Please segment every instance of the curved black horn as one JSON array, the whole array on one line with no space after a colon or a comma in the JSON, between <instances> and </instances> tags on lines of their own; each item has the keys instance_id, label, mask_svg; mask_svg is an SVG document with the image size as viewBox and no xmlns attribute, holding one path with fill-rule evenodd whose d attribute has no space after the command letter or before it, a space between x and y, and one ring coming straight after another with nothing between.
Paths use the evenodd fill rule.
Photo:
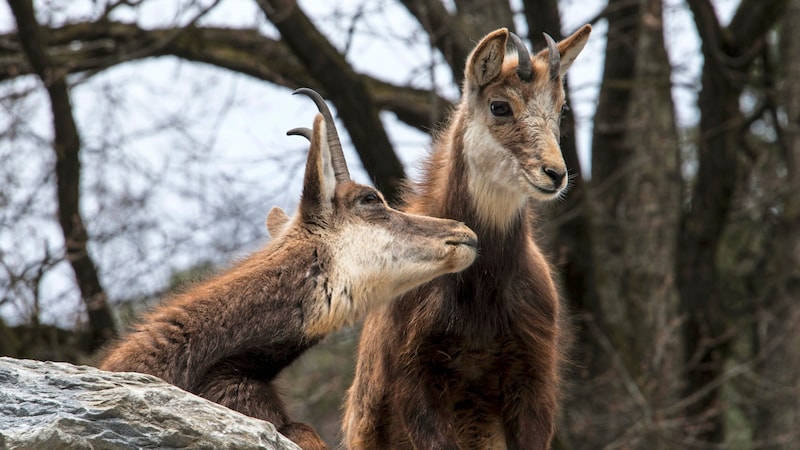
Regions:
<instances>
[{"instance_id":1,"label":"curved black horn","mask_svg":"<svg viewBox=\"0 0 800 450\"><path fill-rule=\"evenodd\" d=\"M298 127L287 131L286 134L289 136L304 136L307 140L311 141L312 135L312 130L308 128L304 127Z\"/></svg>"},{"instance_id":2,"label":"curved black horn","mask_svg":"<svg viewBox=\"0 0 800 450\"><path fill-rule=\"evenodd\" d=\"M520 37L511 31L509 34L513 43L516 48L518 56L518 60L517 75L524 81L531 81L533 74L529 51Z\"/></svg>"},{"instance_id":3,"label":"curved black horn","mask_svg":"<svg viewBox=\"0 0 800 450\"><path fill-rule=\"evenodd\" d=\"M550 77L552 81L558 79L560 70L560 53L556 44L552 37L546 33L543 33L545 40L546 40L549 53L549 61Z\"/></svg>"},{"instance_id":4,"label":"curved black horn","mask_svg":"<svg viewBox=\"0 0 800 450\"><path fill-rule=\"evenodd\" d=\"M332 115L324 99L320 94L313 90L308 88L299 88L292 93L295 94L302 94L312 99L326 122L327 136L328 143L331 155L331 160L337 183L351 180L344 156L341 143L335 125Z\"/></svg>"}]
</instances>

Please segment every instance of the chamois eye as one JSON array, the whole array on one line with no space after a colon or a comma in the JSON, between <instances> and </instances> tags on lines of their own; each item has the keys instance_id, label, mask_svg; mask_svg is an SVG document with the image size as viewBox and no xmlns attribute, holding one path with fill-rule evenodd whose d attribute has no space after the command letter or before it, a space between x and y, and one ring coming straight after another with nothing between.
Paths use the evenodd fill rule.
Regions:
<instances>
[{"instance_id":1,"label":"chamois eye","mask_svg":"<svg viewBox=\"0 0 800 450\"><path fill-rule=\"evenodd\" d=\"M510 106L508 102L502 101L492 101L490 104L490 109L492 114L497 117L508 117L512 115L512 111Z\"/></svg>"},{"instance_id":2,"label":"chamois eye","mask_svg":"<svg viewBox=\"0 0 800 450\"><path fill-rule=\"evenodd\" d=\"M370 192L363 196L360 200L362 204L372 204L381 203L380 197L375 193L374 192Z\"/></svg>"}]
</instances>

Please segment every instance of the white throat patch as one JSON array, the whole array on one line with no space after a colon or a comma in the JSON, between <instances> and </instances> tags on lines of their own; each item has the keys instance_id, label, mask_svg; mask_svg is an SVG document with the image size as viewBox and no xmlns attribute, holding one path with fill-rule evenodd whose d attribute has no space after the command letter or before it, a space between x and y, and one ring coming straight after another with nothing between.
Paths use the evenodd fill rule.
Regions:
<instances>
[{"instance_id":1,"label":"white throat patch","mask_svg":"<svg viewBox=\"0 0 800 450\"><path fill-rule=\"evenodd\" d=\"M308 334L326 335L331 332L360 320L369 310L391 300L396 289L390 280L404 276L396 271L404 269L392 266L392 253L390 247L395 242L396 237L383 228L364 225L352 225L334 242L330 242L330 250L336 253L330 260L327 286L319 286L320 296L331 300L317 305L313 320L309 320Z\"/></svg>"},{"instance_id":2,"label":"white throat patch","mask_svg":"<svg viewBox=\"0 0 800 450\"><path fill-rule=\"evenodd\" d=\"M468 173L468 189L479 217L484 224L499 229L504 229L525 205L528 196L520 189L521 168L508 151L498 143L482 123L469 122L464 125L466 130L463 137L464 152Z\"/></svg>"}]
</instances>

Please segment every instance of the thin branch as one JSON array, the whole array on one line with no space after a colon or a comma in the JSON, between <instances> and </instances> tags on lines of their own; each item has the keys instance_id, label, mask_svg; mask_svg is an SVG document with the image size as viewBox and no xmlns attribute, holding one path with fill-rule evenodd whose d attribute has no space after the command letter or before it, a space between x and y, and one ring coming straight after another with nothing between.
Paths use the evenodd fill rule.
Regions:
<instances>
[{"instance_id":1,"label":"thin branch","mask_svg":"<svg viewBox=\"0 0 800 450\"><path fill-rule=\"evenodd\" d=\"M347 31L347 36L345 45L344 49L342 53L344 57L349 54L352 43L354 39L357 26L358 22L363 19L365 11L365 4L361 3L358 8L355 14L351 17L349 25Z\"/></svg>"},{"instance_id":2,"label":"thin branch","mask_svg":"<svg viewBox=\"0 0 800 450\"><path fill-rule=\"evenodd\" d=\"M466 60L475 43L470 38L469 33L465 32L464 25L457 16L451 15L445 8L442 2L438 0L402 0L400 1L417 20L429 36L430 41L441 53L451 69L454 82L459 85L462 83Z\"/></svg>"},{"instance_id":3,"label":"thin branch","mask_svg":"<svg viewBox=\"0 0 800 450\"><path fill-rule=\"evenodd\" d=\"M159 39L153 40L147 45L136 49L128 53L123 52L116 55L116 58L104 59L103 64L84 73L84 78L90 77L110 67L129 61L144 58L148 56L161 53L171 44L190 29L194 27L197 22L219 4L221 0L214 0L211 4L201 9L192 17L186 25L170 29L169 32L163 33Z\"/></svg>"}]
</instances>

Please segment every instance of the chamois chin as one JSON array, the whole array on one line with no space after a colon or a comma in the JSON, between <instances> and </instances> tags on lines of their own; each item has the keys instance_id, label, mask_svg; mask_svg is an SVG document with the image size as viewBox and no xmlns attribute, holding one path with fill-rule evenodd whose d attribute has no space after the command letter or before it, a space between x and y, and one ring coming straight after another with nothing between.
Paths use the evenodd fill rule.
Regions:
<instances>
[{"instance_id":1,"label":"chamois chin","mask_svg":"<svg viewBox=\"0 0 800 450\"><path fill-rule=\"evenodd\" d=\"M296 91L312 98L322 113L315 118L313 130L303 129L295 133L309 137L310 144L300 205L292 218L276 207L271 210L266 221L273 241L232 268L169 299L146 315L130 333L104 350L98 367L114 371L134 371L155 375L181 388L245 414L272 422L278 430L306 450L328 448L310 426L291 420L272 380L287 366L328 333L361 318L368 310L383 304L410 289L443 274L459 271L470 265L476 256L476 234L462 223L452 220L413 215L390 208L376 189L351 181L331 115L322 97L307 88Z\"/></svg>"},{"instance_id":2,"label":"chamois chin","mask_svg":"<svg viewBox=\"0 0 800 450\"><path fill-rule=\"evenodd\" d=\"M501 28L482 38L467 60L462 98L448 128L435 140L433 150L425 164L422 178L405 197L405 211L463 221L478 233L480 253L474 264L457 275L444 275L411 291L387 306L369 313L362 332L354 381L348 393L343 423L345 443L350 449L504 449L548 449L552 439L559 392L559 367L563 356L559 301L550 266L532 237L533 201L550 201L563 193L567 183L567 170L559 146L559 118L565 99L562 78L587 41L592 27L587 25L557 44L546 34L547 48L532 57L519 37ZM506 56L506 44L510 38L516 51Z\"/></svg>"}]
</instances>

